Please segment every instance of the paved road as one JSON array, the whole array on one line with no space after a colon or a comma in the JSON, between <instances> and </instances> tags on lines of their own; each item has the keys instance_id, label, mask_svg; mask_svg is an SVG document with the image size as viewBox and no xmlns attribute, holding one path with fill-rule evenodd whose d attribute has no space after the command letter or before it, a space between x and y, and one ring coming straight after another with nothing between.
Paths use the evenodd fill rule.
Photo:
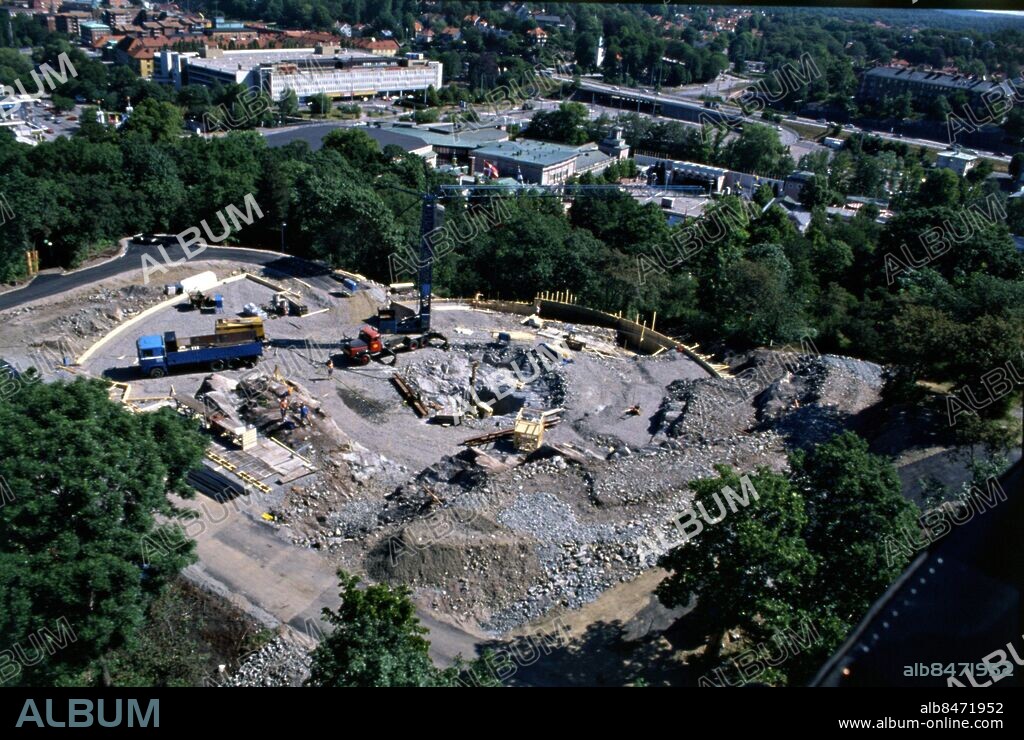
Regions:
<instances>
[{"instance_id":1,"label":"paved road","mask_svg":"<svg viewBox=\"0 0 1024 740\"><path fill-rule=\"evenodd\" d=\"M5 310L124 274L142 268L142 255L147 253L162 263L162 256L156 247L129 244L127 251L119 258L92 267L69 273L49 273L38 275L26 286L0 294L0 310ZM274 252L214 246L208 246L197 258L204 260L226 260L263 266L269 270L303 279L318 287L337 287L337 283L330 277L330 270L308 261ZM185 260L184 253L178 244L166 247L166 254L171 261ZM160 272L156 271L151 279L159 281Z\"/></svg>"},{"instance_id":2,"label":"paved road","mask_svg":"<svg viewBox=\"0 0 1024 740\"><path fill-rule=\"evenodd\" d=\"M582 81L581 89L594 91L642 101L649 104L662 103L669 103L697 110L702 106L681 95L668 92L655 93L655 92L646 93L641 89L611 85L587 79ZM950 146L948 142L897 136L883 130L864 129L864 132L887 140L906 143L913 146L919 146L935 150L945 150ZM718 112L737 116L748 122L764 123L764 121L742 115L741 109L727 102L719 108ZM818 127L823 130L828 127L813 119L799 117L786 120L806 126ZM987 158L1007 164L1011 157L984 151L978 153ZM558 81L571 82L570 78L555 76Z\"/></svg>"}]
</instances>

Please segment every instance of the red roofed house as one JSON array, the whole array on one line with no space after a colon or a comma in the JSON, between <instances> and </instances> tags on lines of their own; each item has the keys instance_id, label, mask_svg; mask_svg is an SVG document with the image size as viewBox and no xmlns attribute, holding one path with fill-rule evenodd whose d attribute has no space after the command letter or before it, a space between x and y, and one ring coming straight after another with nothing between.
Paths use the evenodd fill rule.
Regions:
<instances>
[{"instance_id":1,"label":"red roofed house","mask_svg":"<svg viewBox=\"0 0 1024 740\"><path fill-rule=\"evenodd\" d=\"M398 42L393 39L379 39L372 38L366 38L354 39L352 43L354 47L368 51L373 55L385 57L395 57L400 49Z\"/></svg>"},{"instance_id":2,"label":"red roofed house","mask_svg":"<svg viewBox=\"0 0 1024 740\"><path fill-rule=\"evenodd\" d=\"M440 34L441 41L452 42L458 41L461 37L461 29L452 26L448 26L443 29Z\"/></svg>"},{"instance_id":3,"label":"red roofed house","mask_svg":"<svg viewBox=\"0 0 1024 740\"><path fill-rule=\"evenodd\" d=\"M542 28L536 27L538 28L529 29L526 33L532 43L539 44L546 44L548 34Z\"/></svg>"},{"instance_id":4,"label":"red roofed house","mask_svg":"<svg viewBox=\"0 0 1024 740\"><path fill-rule=\"evenodd\" d=\"M140 77L151 78L155 70L155 59L162 49L189 39L188 37L168 37L162 36L154 38L134 38L130 37L122 39L115 48L115 62L131 67Z\"/></svg>"}]
</instances>

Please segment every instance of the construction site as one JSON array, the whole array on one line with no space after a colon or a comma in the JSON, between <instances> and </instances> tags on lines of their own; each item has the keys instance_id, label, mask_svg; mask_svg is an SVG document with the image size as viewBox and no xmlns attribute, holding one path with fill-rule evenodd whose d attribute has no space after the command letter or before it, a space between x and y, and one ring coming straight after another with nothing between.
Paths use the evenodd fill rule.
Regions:
<instances>
[{"instance_id":1,"label":"construction site","mask_svg":"<svg viewBox=\"0 0 1024 740\"><path fill-rule=\"evenodd\" d=\"M105 377L112 397L137 414L168 406L200 420L211 438L204 467L189 478L201 495L181 505L198 509L210 526L192 527L200 558L191 575L270 625L300 630L336 597L333 573L338 566L374 581L409 585L422 614L431 617L435 657L446 660L611 599L600 607L625 622L642 610L659 609L652 594L658 557L679 538L670 520L690 502L689 481L714 474L716 466L783 468L787 451L826 439L880 399L881 367L847 358L762 350L726 366L657 331L656 317L614 317L576 304L571 294L542 294L529 303L433 298L426 327L413 284L384 286L356 275L326 270L313 280L226 262L195 262L169 271L165 285L140 286L137 272L5 312L5 356L17 365L44 366L44 377ZM437 635L442 626L456 632L448 647Z\"/></svg>"}]
</instances>

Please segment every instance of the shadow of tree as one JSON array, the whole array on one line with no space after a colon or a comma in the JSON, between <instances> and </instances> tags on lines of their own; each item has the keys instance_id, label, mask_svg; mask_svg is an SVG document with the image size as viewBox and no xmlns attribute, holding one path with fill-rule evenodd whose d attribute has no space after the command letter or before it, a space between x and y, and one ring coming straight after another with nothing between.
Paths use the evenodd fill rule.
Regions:
<instances>
[{"instance_id":1,"label":"shadow of tree","mask_svg":"<svg viewBox=\"0 0 1024 740\"><path fill-rule=\"evenodd\" d=\"M509 640L496 640L481 647L481 655L493 650L492 659L485 661L504 686L623 686L633 684L639 679L648 685L670 686L695 685L698 674L681 660L676 649L658 633L636 640L629 639L629 626L618 620L608 622L594 622L581 636L569 638L556 632L530 634Z\"/></svg>"}]
</instances>

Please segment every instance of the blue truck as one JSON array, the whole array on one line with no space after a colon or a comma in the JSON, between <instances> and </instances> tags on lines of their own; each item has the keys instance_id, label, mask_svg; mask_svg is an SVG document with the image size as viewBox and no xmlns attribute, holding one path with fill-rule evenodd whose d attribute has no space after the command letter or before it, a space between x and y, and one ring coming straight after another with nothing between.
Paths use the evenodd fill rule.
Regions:
<instances>
[{"instance_id":1,"label":"blue truck","mask_svg":"<svg viewBox=\"0 0 1024 740\"><path fill-rule=\"evenodd\" d=\"M237 332L197 336L179 340L174 332L166 332L162 335L145 335L137 339L137 351L139 367L142 373L154 378L164 377L173 370L207 368L215 372L237 365L253 366L263 354L263 344L254 331L242 333Z\"/></svg>"}]
</instances>

